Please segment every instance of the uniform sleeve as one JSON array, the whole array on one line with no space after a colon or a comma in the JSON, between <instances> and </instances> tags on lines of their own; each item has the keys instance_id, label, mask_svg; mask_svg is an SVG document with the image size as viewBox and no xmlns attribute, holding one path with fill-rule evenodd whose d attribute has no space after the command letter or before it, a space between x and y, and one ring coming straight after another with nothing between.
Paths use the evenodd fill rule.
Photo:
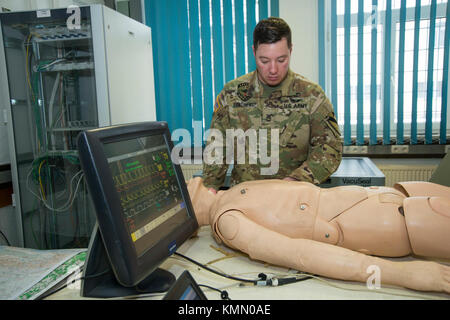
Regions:
<instances>
[{"instance_id":1,"label":"uniform sleeve","mask_svg":"<svg viewBox=\"0 0 450 320\"><path fill-rule=\"evenodd\" d=\"M224 95L222 91L217 98L214 107L214 112L211 124L206 147L204 151L203 172L203 184L208 188L213 188L217 190L222 186L225 180L228 167L226 162L225 145L226 129L230 128L228 110L228 106L224 98ZM223 138L223 140L219 142L219 138ZM221 150L217 150L219 149L221 144ZM217 154L214 152L220 152Z\"/></svg>"},{"instance_id":2,"label":"uniform sleeve","mask_svg":"<svg viewBox=\"0 0 450 320\"><path fill-rule=\"evenodd\" d=\"M323 182L333 173L337 170L342 159L342 155L343 145L339 128L331 103L324 93L321 93L311 109L310 120L310 145L307 159L303 162L301 166L293 171L289 176L298 180L311 182L315 184L319 184Z\"/></svg>"}]
</instances>

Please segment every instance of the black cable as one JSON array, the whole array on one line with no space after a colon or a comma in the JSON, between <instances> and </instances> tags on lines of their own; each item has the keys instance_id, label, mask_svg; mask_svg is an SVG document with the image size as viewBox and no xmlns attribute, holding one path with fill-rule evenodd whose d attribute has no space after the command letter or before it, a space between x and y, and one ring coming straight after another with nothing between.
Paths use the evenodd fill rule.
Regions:
<instances>
[{"instance_id":1,"label":"black cable","mask_svg":"<svg viewBox=\"0 0 450 320\"><path fill-rule=\"evenodd\" d=\"M7 246L11 246L11 245L8 239L4 233L0 230L0 233L5 240L7 244Z\"/></svg>"},{"instance_id":2,"label":"black cable","mask_svg":"<svg viewBox=\"0 0 450 320\"><path fill-rule=\"evenodd\" d=\"M238 281L250 283L255 284L259 280L254 280L239 278L229 275L219 272L204 265L184 255L177 252L174 252L174 254L179 256L197 265L198 266L218 275L226 278Z\"/></svg>"},{"instance_id":3,"label":"black cable","mask_svg":"<svg viewBox=\"0 0 450 320\"><path fill-rule=\"evenodd\" d=\"M230 279L243 282L251 283L256 286L279 286L311 279L312 277L305 273L305 277L299 278L295 277L281 278L280 279L276 278L267 279L267 275L261 273L258 275L259 279L257 280L252 280L239 278L226 274L217 271L208 267L207 266L177 252L173 253L203 268L220 276Z\"/></svg>"},{"instance_id":4,"label":"black cable","mask_svg":"<svg viewBox=\"0 0 450 320\"><path fill-rule=\"evenodd\" d=\"M221 298L224 300L232 300L229 297L228 292L225 290L221 290L217 288L212 287L207 285L200 284L197 286L201 287L205 287L215 291L217 291L221 294Z\"/></svg>"},{"instance_id":5,"label":"black cable","mask_svg":"<svg viewBox=\"0 0 450 320\"><path fill-rule=\"evenodd\" d=\"M284 278L278 279L279 278L268 279L265 284L261 284L263 285L274 286L280 286L293 283L299 282L313 278L312 277L307 275L301 278L293 277Z\"/></svg>"}]
</instances>

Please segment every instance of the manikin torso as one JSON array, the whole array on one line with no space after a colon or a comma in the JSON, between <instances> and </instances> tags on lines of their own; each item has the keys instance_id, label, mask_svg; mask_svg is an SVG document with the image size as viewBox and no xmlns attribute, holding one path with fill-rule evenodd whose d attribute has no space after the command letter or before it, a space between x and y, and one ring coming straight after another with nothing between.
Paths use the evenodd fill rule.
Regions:
<instances>
[{"instance_id":1,"label":"manikin torso","mask_svg":"<svg viewBox=\"0 0 450 320\"><path fill-rule=\"evenodd\" d=\"M210 223L214 226L222 215L228 211L233 210L239 211L253 221L266 228L292 238L310 239L346 248L367 254L380 256L395 257L404 256L412 253L407 227L404 214L403 202L406 197L404 193L390 187L371 187L347 186L328 189L320 188L305 182L289 182L277 180L244 182L224 192L219 192L220 199L212 206Z\"/></svg>"},{"instance_id":2,"label":"manikin torso","mask_svg":"<svg viewBox=\"0 0 450 320\"><path fill-rule=\"evenodd\" d=\"M200 177L189 180L188 189L199 226L210 225L217 241L247 254L252 259L336 279L366 282L370 274L367 270L374 266L379 267L382 284L396 285L416 290L445 292L450 294L450 267L431 261L391 261L378 256L396 257L411 254L450 260L450 188L426 182L412 182L400 183L393 188L348 186L326 189L322 189L311 184L295 181L269 180L244 182L226 191L207 190Z\"/></svg>"}]
</instances>

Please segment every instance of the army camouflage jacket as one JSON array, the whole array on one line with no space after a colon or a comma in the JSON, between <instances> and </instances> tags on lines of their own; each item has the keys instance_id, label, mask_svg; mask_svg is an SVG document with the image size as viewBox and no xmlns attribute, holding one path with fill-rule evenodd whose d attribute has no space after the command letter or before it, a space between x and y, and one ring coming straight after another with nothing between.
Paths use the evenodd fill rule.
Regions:
<instances>
[{"instance_id":1,"label":"army camouflage jacket","mask_svg":"<svg viewBox=\"0 0 450 320\"><path fill-rule=\"evenodd\" d=\"M320 86L289 70L286 79L276 87L269 87L260 82L255 71L240 77L226 84L223 89L217 97L210 129L220 130L225 140L227 129L241 129L245 131L252 128L257 130L264 129L269 130L279 129L278 164L278 171L272 175L262 175L260 170L264 165L260 163L252 164L248 162L248 155L244 164L234 163L231 179L231 185L250 180L269 179L291 177L301 181L306 181L316 184L324 182L338 167L341 161L343 145L339 128L330 102ZM205 186L217 189L223 185L228 167L225 157L227 150L223 152L224 161L217 164L208 164L204 162L203 169L203 178ZM248 151L248 141L244 142ZM212 142L210 138L206 147ZM235 141L235 153L237 148Z\"/></svg>"}]
</instances>

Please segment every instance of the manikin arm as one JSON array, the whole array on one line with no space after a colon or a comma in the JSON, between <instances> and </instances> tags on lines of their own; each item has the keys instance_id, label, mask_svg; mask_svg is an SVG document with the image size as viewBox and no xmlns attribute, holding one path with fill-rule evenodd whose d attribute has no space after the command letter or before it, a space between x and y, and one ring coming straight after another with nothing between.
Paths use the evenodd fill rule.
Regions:
<instances>
[{"instance_id":1,"label":"manikin arm","mask_svg":"<svg viewBox=\"0 0 450 320\"><path fill-rule=\"evenodd\" d=\"M438 263L423 261L395 262L367 255L340 247L306 239L293 239L265 228L255 223L238 211L228 211L220 217L215 227L215 231L224 242L231 247L246 253L253 259L302 271L337 279L364 282L371 276L373 271L368 270L369 266L377 266L380 271L381 283L399 286L422 291L434 291L450 293L450 267L445 266Z\"/></svg>"}]
</instances>

